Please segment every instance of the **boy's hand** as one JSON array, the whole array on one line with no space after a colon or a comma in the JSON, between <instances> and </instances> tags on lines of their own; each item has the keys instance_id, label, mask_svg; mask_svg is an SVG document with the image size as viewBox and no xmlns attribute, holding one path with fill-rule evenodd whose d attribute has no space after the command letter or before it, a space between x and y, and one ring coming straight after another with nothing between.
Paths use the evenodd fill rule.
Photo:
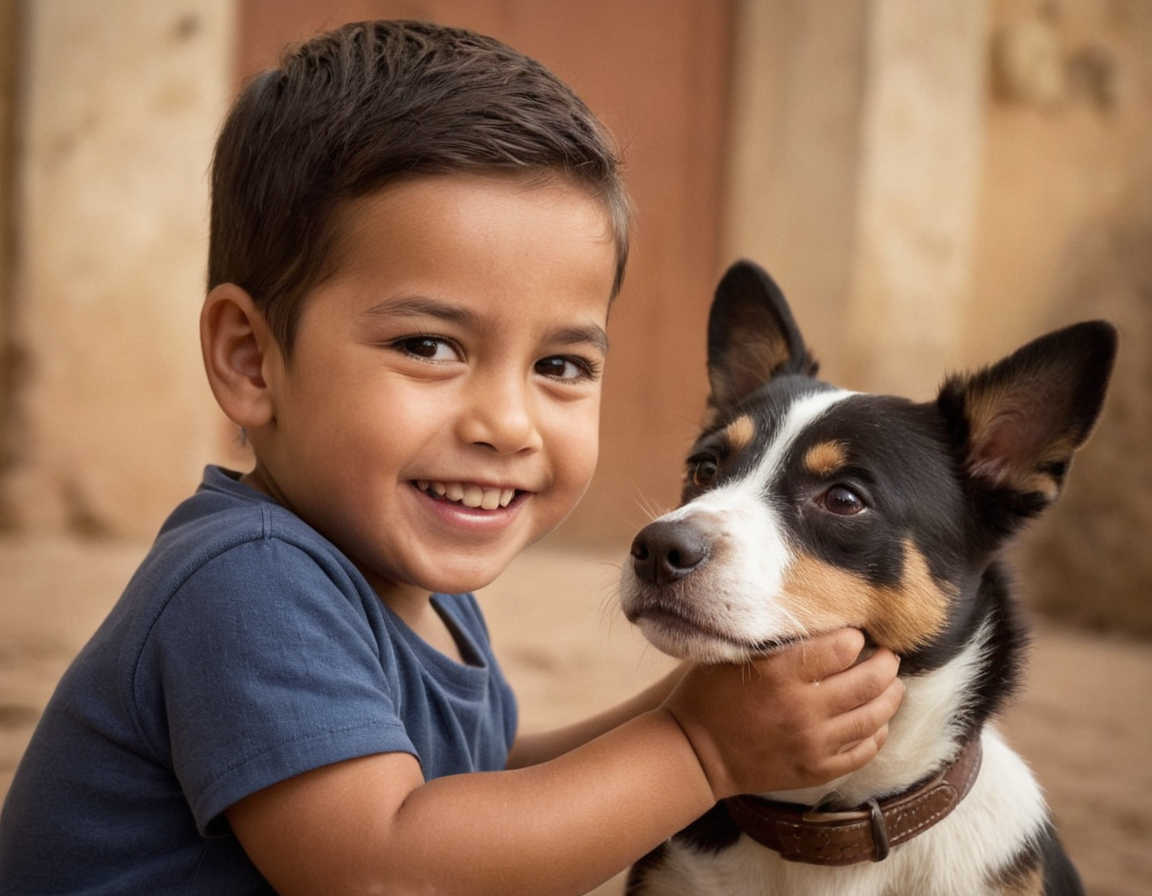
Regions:
<instances>
[{"instance_id":1,"label":"boy's hand","mask_svg":"<svg viewBox=\"0 0 1152 896\"><path fill-rule=\"evenodd\" d=\"M695 667L686 674L662 706L674 716L692 745L717 800L737 794L788 790L823 784L863 766L874 757L888 735L888 722L900 704L904 686L895 676L900 662L890 651L878 647L871 656L857 663L865 642L861 631L846 629L809 639L744 664Z\"/></svg>"}]
</instances>

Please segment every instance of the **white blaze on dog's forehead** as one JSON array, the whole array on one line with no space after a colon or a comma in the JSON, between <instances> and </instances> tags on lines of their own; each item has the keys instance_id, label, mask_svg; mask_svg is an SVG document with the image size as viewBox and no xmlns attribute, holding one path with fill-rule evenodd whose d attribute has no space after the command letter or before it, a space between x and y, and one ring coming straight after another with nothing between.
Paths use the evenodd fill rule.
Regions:
<instances>
[{"instance_id":1,"label":"white blaze on dog's forehead","mask_svg":"<svg viewBox=\"0 0 1152 896\"><path fill-rule=\"evenodd\" d=\"M762 488L766 488L776 481L783 471L784 462L799 436L814 422L835 405L857 393L838 389L815 393L800 398L788 409L780 427L756 469L751 475Z\"/></svg>"}]
</instances>

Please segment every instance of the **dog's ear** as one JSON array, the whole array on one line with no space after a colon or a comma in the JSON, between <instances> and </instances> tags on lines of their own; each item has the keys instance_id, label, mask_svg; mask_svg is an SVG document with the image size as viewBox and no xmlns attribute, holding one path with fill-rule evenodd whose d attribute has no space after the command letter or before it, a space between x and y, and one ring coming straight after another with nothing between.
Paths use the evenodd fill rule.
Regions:
<instances>
[{"instance_id":1,"label":"dog's ear","mask_svg":"<svg viewBox=\"0 0 1152 896\"><path fill-rule=\"evenodd\" d=\"M1038 513L1058 496L1074 452L1086 441L1101 411L1119 341L1116 328L1103 320L1074 325L1037 339L996 364L972 375L948 378L941 390L936 403L951 425L966 476L977 491L996 493L1006 500L1011 514L1028 517Z\"/></svg>"},{"instance_id":2,"label":"dog's ear","mask_svg":"<svg viewBox=\"0 0 1152 896\"><path fill-rule=\"evenodd\" d=\"M711 309L708 328L708 370L711 388L710 403L718 409L731 408L750 393L773 377L786 373L815 375L818 366L807 350L783 293L765 270L750 261L738 261L730 267L718 285Z\"/></svg>"}]
</instances>

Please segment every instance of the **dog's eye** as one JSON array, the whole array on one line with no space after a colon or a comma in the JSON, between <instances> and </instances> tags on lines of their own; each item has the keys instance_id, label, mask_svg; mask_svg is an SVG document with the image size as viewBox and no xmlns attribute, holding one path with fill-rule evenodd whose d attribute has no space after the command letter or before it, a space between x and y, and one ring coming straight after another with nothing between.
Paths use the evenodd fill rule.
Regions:
<instances>
[{"instance_id":1,"label":"dog's eye","mask_svg":"<svg viewBox=\"0 0 1152 896\"><path fill-rule=\"evenodd\" d=\"M690 458L688 465L688 480L697 487L705 487L714 480L718 472L718 465L716 459L708 455Z\"/></svg>"},{"instance_id":2,"label":"dog's eye","mask_svg":"<svg viewBox=\"0 0 1152 896\"><path fill-rule=\"evenodd\" d=\"M846 486L836 485L827 490L824 494L821 502L825 509L834 514L847 516L858 514L866 509L866 504L859 494Z\"/></svg>"}]
</instances>

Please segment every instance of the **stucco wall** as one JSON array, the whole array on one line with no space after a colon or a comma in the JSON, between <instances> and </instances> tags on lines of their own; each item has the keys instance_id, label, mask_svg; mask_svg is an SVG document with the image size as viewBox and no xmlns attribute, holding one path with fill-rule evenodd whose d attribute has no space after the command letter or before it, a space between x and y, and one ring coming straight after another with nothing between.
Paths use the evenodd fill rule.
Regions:
<instances>
[{"instance_id":1,"label":"stucco wall","mask_svg":"<svg viewBox=\"0 0 1152 896\"><path fill-rule=\"evenodd\" d=\"M198 362L197 317L202 296L206 241L207 175L213 135L231 93L232 3L228 0L101 0L40 0L22 5L16 126L19 137L12 210L17 230L8 304L12 353L20 362L12 385L12 412L5 424L6 460L0 495L6 525L21 529L138 534L152 533L163 513L195 486L202 463L220 453L221 425Z\"/></svg>"},{"instance_id":2,"label":"stucco wall","mask_svg":"<svg viewBox=\"0 0 1152 896\"><path fill-rule=\"evenodd\" d=\"M1121 348L1109 400L1097 432L1073 465L1065 496L1025 540L1020 559L1023 582L1036 604L1070 618L1152 634L1152 336L1152 5L1142 0L1069 0L1059 3L999 0L993 11L993 92L987 118L987 140L966 338L970 354L993 357L1037 333L1080 319L1105 316L1121 326Z\"/></svg>"},{"instance_id":3,"label":"stucco wall","mask_svg":"<svg viewBox=\"0 0 1152 896\"><path fill-rule=\"evenodd\" d=\"M1152 633L1152 415L1152 35L1152 5L1142 0L906 0L746 1L740 5L724 255L756 257L778 276L829 379L853 388L930 398L945 371L991 363L1035 336L1075 320L1103 316L1120 324L1123 342L1112 394L1099 430L1075 463L1067 493L1015 551L1026 591L1036 604L1078 619Z\"/></svg>"}]
</instances>

